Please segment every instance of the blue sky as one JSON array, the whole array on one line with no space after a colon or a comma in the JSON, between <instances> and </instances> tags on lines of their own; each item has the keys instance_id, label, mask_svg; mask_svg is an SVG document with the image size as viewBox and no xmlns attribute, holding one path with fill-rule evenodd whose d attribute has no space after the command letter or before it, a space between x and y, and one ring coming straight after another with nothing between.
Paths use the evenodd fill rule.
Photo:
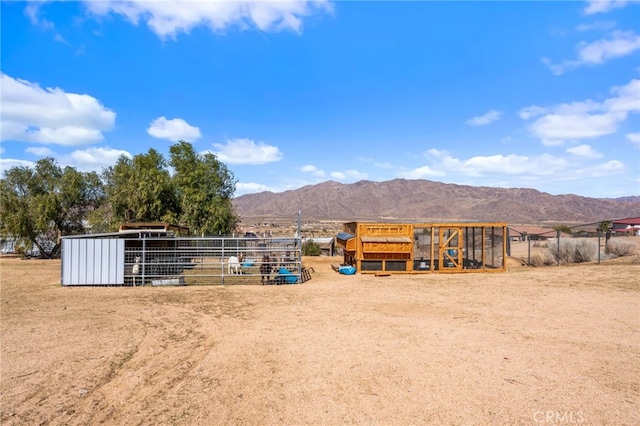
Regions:
<instances>
[{"instance_id":1,"label":"blue sky","mask_svg":"<svg viewBox=\"0 0 640 426\"><path fill-rule=\"evenodd\" d=\"M213 152L228 165L238 181L236 195L265 191L279 192L329 180L350 183L361 180L422 179L476 186L525 187L555 194L571 193L591 197L640 195L640 2L619 0L577 1L419 2L301 1L200 1L1 2L1 170L50 157L83 171L100 171L121 156L145 153L153 147L168 158L168 148L179 139L190 141L198 152Z\"/></svg>"}]
</instances>

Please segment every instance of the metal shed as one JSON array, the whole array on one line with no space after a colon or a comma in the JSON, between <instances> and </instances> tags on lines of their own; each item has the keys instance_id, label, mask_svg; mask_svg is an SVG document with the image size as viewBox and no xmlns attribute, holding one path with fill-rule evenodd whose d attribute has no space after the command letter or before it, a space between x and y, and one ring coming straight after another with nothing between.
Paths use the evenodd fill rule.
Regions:
<instances>
[{"instance_id":1,"label":"metal shed","mask_svg":"<svg viewBox=\"0 0 640 426\"><path fill-rule=\"evenodd\" d=\"M130 247L137 244L130 241L140 241L145 238L156 238L170 236L172 231L158 230L126 230L118 232L68 236L62 237L61 252L61 285L66 286L93 285L132 285L125 279L131 274L132 262L128 253Z\"/></svg>"}]
</instances>

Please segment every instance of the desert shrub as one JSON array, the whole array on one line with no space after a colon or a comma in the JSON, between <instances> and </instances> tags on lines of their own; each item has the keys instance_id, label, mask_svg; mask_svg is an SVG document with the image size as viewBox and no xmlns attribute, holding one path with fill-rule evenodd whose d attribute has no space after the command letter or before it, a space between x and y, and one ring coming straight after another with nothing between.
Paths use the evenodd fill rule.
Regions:
<instances>
[{"instance_id":1,"label":"desert shrub","mask_svg":"<svg viewBox=\"0 0 640 426\"><path fill-rule=\"evenodd\" d=\"M575 248L574 253L573 262L578 263L594 261L597 257L598 250L598 246L596 242L589 240L579 239L581 240L572 240L575 244Z\"/></svg>"},{"instance_id":2,"label":"desert shrub","mask_svg":"<svg viewBox=\"0 0 640 426\"><path fill-rule=\"evenodd\" d=\"M530 257L530 265L536 267L541 266L543 265L542 256L538 254L535 254Z\"/></svg>"},{"instance_id":3,"label":"desert shrub","mask_svg":"<svg viewBox=\"0 0 640 426\"><path fill-rule=\"evenodd\" d=\"M322 251L318 244L317 244L312 240L308 240L303 243L302 248L302 254L306 256L320 256L322 253Z\"/></svg>"},{"instance_id":4,"label":"desert shrub","mask_svg":"<svg viewBox=\"0 0 640 426\"><path fill-rule=\"evenodd\" d=\"M550 243L547 248L549 255L557 262L559 259L561 263L576 263L589 262L596 259L598 251L597 243L589 240L561 239L559 247L558 246L557 241Z\"/></svg>"},{"instance_id":5,"label":"desert shrub","mask_svg":"<svg viewBox=\"0 0 640 426\"><path fill-rule=\"evenodd\" d=\"M613 255L618 257L623 256L630 256L634 254L636 250L636 247L634 243L626 241L609 240L606 247L607 248L607 252Z\"/></svg>"},{"instance_id":6,"label":"desert shrub","mask_svg":"<svg viewBox=\"0 0 640 426\"><path fill-rule=\"evenodd\" d=\"M530 261L530 265L537 267L542 266L549 266L555 264L555 261L553 257L548 253L544 253L540 254L538 253L533 255L532 254Z\"/></svg>"}]
</instances>

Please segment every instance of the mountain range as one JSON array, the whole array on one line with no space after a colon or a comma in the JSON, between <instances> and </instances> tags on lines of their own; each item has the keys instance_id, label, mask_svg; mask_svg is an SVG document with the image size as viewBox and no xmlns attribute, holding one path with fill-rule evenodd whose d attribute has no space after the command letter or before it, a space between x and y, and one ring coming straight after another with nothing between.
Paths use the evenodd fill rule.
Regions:
<instances>
[{"instance_id":1,"label":"mountain range","mask_svg":"<svg viewBox=\"0 0 640 426\"><path fill-rule=\"evenodd\" d=\"M295 216L300 210L304 217L319 220L360 221L364 220L383 221L387 220L454 221L483 221L517 223L538 223L547 222L570 223L586 223L640 216L640 196L630 196L619 198L591 198L571 194L553 195L528 188L511 188L481 187L443 183L425 180L394 179L387 181L377 182L365 180L350 184L329 181L279 193L267 192L243 195L233 199L234 208L241 218L262 217Z\"/></svg>"}]
</instances>

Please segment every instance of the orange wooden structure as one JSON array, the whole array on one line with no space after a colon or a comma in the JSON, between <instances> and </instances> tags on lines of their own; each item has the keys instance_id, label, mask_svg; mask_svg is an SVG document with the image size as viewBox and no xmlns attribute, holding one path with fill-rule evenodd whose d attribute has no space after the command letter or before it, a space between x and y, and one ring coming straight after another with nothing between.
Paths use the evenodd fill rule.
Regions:
<instances>
[{"instance_id":1,"label":"orange wooden structure","mask_svg":"<svg viewBox=\"0 0 640 426\"><path fill-rule=\"evenodd\" d=\"M351 222L343 224L343 231L336 236L337 245L342 248L344 255L344 264L355 266L360 273L428 273L439 272L443 273L466 272L506 272L506 262L508 238L508 231L506 223L498 222L389 223L388 223Z\"/></svg>"}]
</instances>

